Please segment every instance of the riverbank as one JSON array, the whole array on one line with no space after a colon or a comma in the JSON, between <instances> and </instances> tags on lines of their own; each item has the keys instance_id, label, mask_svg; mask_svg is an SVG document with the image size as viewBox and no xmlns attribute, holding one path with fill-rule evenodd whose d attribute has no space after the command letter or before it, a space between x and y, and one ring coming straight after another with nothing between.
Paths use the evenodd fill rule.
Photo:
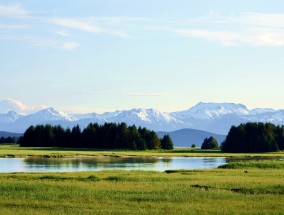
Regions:
<instances>
[{"instance_id":1,"label":"riverbank","mask_svg":"<svg viewBox=\"0 0 284 215\"><path fill-rule=\"evenodd\" d=\"M102 156L127 157L139 156L156 157L284 157L284 152L260 153L223 153L219 150L206 150L187 148L177 148L173 150L148 150L144 151L124 150L107 150L85 149L60 148L44 147L20 147L17 145L0 145L0 157L19 157L17 158L25 157L43 157L58 158L62 157L67 158Z\"/></svg>"},{"instance_id":2,"label":"riverbank","mask_svg":"<svg viewBox=\"0 0 284 215\"><path fill-rule=\"evenodd\" d=\"M263 169L248 163L247 167L239 165L236 169L223 169L184 171L153 172L145 171L112 171L69 173L26 173L0 174L0 212L7 215L14 214L128 214L252 214L282 214L284 210L284 185L283 181L284 175L283 169L267 168Z\"/></svg>"}]
</instances>

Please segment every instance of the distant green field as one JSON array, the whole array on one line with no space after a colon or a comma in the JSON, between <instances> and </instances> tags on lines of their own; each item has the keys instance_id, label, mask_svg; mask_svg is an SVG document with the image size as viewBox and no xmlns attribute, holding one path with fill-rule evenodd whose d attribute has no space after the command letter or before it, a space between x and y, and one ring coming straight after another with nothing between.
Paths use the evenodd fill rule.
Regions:
<instances>
[{"instance_id":1,"label":"distant green field","mask_svg":"<svg viewBox=\"0 0 284 215\"><path fill-rule=\"evenodd\" d=\"M170 173L134 171L114 171L67 173L26 173L0 174L0 213L5 215L24 214L250 214L283 214L284 208L284 169L263 168L255 168L222 169L191 171L178 171Z\"/></svg>"},{"instance_id":2,"label":"distant green field","mask_svg":"<svg viewBox=\"0 0 284 215\"><path fill-rule=\"evenodd\" d=\"M167 150L169 151L161 150L148 150L144 151L122 150L106 150L84 149L60 148L52 148L44 147L46 148L36 147L20 147L17 145L0 145L0 157L17 157L34 156L57 157L80 156L146 156L179 157L240 157L259 157L257 156L266 157L284 157L284 152L262 153L221 153L220 150L206 150L187 148L177 148L173 150Z\"/></svg>"}]
</instances>

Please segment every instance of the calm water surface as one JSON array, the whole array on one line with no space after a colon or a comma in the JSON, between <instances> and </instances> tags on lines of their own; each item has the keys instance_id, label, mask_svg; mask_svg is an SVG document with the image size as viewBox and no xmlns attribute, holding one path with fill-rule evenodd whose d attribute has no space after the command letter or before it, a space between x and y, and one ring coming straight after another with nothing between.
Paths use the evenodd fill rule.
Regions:
<instances>
[{"instance_id":1,"label":"calm water surface","mask_svg":"<svg viewBox=\"0 0 284 215\"><path fill-rule=\"evenodd\" d=\"M201 157L190 157L152 158L130 158L108 157L98 158L0 158L0 172L4 173L17 172L66 172L89 171L114 170L148 170L159 171L183 169L191 170L194 169L198 169L215 168L219 166L227 163L226 159L219 157L215 158Z\"/></svg>"}]
</instances>

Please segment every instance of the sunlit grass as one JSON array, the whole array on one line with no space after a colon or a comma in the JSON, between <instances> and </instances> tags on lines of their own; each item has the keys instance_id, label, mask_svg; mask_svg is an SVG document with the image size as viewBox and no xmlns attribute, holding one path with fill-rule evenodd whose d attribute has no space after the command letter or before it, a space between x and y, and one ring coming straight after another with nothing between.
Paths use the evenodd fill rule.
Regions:
<instances>
[{"instance_id":1,"label":"sunlit grass","mask_svg":"<svg viewBox=\"0 0 284 215\"><path fill-rule=\"evenodd\" d=\"M275 160L274 161L268 160L253 160L251 161L243 161L231 162L227 164L220 166L219 168L237 169L252 168L269 169L283 169L284 171L284 162L283 160L279 161Z\"/></svg>"},{"instance_id":2,"label":"sunlit grass","mask_svg":"<svg viewBox=\"0 0 284 215\"><path fill-rule=\"evenodd\" d=\"M52 157L85 156L153 156L172 157L176 157L180 156L185 157L252 157L263 156L267 157L278 156L284 156L284 152L262 153L221 153L220 150L206 150L187 148L175 148L177 149L167 151L163 150L148 150L144 151L124 150L109 150L87 149L81 149L63 148L41 147L20 147L17 145L0 145L0 157L16 157L37 156Z\"/></svg>"},{"instance_id":3,"label":"sunlit grass","mask_svg":"<svg viewBox=\"0 0 284 215\"><path fill-rule=\"evenodd\" d=\"M20 173L0 174L0 211L4 214L283 214L284 208L283 202L284 198L284 171L272 169L262 169L252 168L246 173L241 169L220 169L197 171L182 171L169 174L157 172L131 171L114 171L67 173ZM208 187L207 191L204 187Z\"/></svg>"}]
</instances>

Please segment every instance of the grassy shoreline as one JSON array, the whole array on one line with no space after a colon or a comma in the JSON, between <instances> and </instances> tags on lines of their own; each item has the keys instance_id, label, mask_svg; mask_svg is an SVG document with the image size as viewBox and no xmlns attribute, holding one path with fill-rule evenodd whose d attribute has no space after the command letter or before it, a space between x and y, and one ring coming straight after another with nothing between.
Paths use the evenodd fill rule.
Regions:
<instances>
[{"instance_id":1,"label":"grassy shoreline","mask_svg":"<svg viewBox=\"0 0 284 215\"><path fill-rule=\"evenodd\" d=\"M166 150L148 150L144 151L124 150L108 150L86 149L58 148L46 147L20 147L17 145L0 145L0 157L42 157L59 158L82 157L104 156L125 157L139 156L148 157L284 157L284 152L260 153L221 153L220 150L206 150L186 148L179 148L172 150L164 151Z\"/></svg>"},{"instance_id":2,"label":"grassy shoreline","mask_svg":"<svg viewBox=\"0 0 284 215\"><path fill-rule=\"evenodd\" d=\"M0 158L9 155L13 157L38 156L60 157L89 156L157 156L161 157L184 156L193 157L201 156L212 157L217 156L236 158L233 162L216 169L200 170L181 170L160 172L150 171L132 171L114 170L94 172L42 173L0 173L0 208L1 214L69 214L160 214L271 214L283 214L284 206L284 161L278 158L283 157L283 152L274 153L246 154L224 154L218 151L208 151L185 149L177 149L168 152L162 151L125 151L121 150L111 151L96 151L81 149L43 148L21 148L15 145L11 146L0 146ZM271 158L264 160L256 160L260 157ZM249 157L254 159L244 160L240 157Z\"/></svg>"}]
</instances>

